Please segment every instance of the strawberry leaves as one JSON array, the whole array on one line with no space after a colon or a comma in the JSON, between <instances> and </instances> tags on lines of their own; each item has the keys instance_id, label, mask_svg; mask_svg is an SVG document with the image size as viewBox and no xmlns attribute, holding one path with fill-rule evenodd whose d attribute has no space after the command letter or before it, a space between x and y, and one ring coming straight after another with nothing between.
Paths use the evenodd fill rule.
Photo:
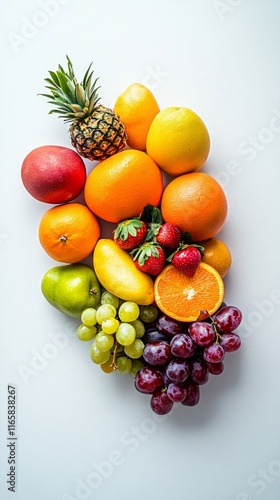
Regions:
<instances>
[{"instance_id":1,"label":"strawberry leaves","mask_svg":"<svg viewBox=\"0 0 280 500\"><path fill-rule=\"evenodd\" d=\"M165 264L165 254L161 246L155 242L147 242L139 247L132 250L131 254L134 262L137 268L144 272L154 276L158 275L163 269Z\"/></svg>"}]
</instances>

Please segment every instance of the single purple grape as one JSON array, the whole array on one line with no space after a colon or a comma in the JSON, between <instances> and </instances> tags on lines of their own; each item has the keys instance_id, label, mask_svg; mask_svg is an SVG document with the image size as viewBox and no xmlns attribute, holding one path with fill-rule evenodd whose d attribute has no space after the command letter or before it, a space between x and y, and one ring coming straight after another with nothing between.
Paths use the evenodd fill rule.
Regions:
<instances>
[{"instance_id":1,"label":"single purple grape","mask_svg":"<svg viewBox=\"0 0 280 500\"><path fill-rule=\"evenodd\" d=\"M241 345L241 341L240 336L233 332L229 333L226 333L221 336L221 339L220 344L223 348L225 352L233 352L239 349Z\"/></svg>"},{"instance_id":2,"label":"single purple grape","mask_svg":"<svg viewBox=\"0 0 280 500\"><path fill-rule=\"evenodd\" d=\"M169 413L172 409L174 403L173 403L167 394L166 390L164 389L158 389L152 394L150 402L150 405L152 409L156 414L160 415L164 415Z\"/></svg>"},{"instance_id":3,"label":"single purple grape","mask_svg":"<svg viewBox=\"0 0 280 500\"><path fill-rule=\"evenodd\" d=\"M191 407L197 405L200 399L200 386L191 379L189 379L184 383L185 389L186 387L187 393L186 398L181 403L185 406L189 406Z\"/></svg>"},{"instance_id":4,"label":"single purple grape","mask_svg":"<svg viewBox=\"0 0 280 500\"><path fill-rule=\"evenodd\" d=\"M197 360L192 361L190 365L190 376L193 381L199 385L203 385L206 384L209 378L209 371L207 365L205 361L201 359L197 359Z\"/></svg>"},{"instance_id":5,"label":"single purple grape","mask_svg":"<svg viewBox=\"0 0 280 500\"><path fill-rule=\"evenodd\" d=\"M176 403L180 403L181 402L186 398L187 394L187 390L185 386L181 383L170 383L167 387L167 394L172 401Z\"/></svg>"},{"instance_id":6,"label":"single purple grape","mask_svg":"<svg viewBox=\"0 0 280 500\"><path fill-rule=\"evenodd\" d=\"M226 306L217 312L214 317L214 321L215 321L219 330L224 333L229 333L235 330L240 324L242 320L242 313L238 307L232 306Z\"/></svg>"},{"instance_id":7,"label":"single purple grape","mask_svg":"<svg viewBox=\"0 0 280 500\"><path fill-rule=\"evenodd\" d=\"M186 359L194 355L194 354L196 350L196 346L194 342L190 336L188 334L182 333L183 334L178 334L174 336L171 340L170 345L172 354L176 357L182 358Z\"/></svg>"},{"instance_id":8,"label":"single purple grape","mask_svg":"<svg viewBox=\"0 0 280 500\"><path fill-rule=\"evenodd\" d=\"M144 393L151 393L163 386L163 379L162 375L159 371L152 367L143 367L136 373L135 380L135 386L138 391Z\"/></svg>"},{"instance_id":9,"label":"single purple grape","mask_svg":"<svg viewBox=\"0 0 280 500\"><path fill-rule=\"evenodd\" d=\"M166 369L166 375L170 381L177 383L181 383L183 382L188 378L190 370L189 368L189 364L186 360L178 358L173 358L167 366Z\"/></svg>"},{"instance_id":10,"label":"single purple grape","mask_svg":"<svg viewBox=\"0 0 280 500\"><path fill-rule=\"evenodd\" d=\"M144 360L151 366L159 366L166 365L173 357L169 343L160 339L159 341L154 341L149 343L144 347L143 356Z\"/></svg>"},{"instance_id":11,"label":"single purple grape","mask_svg":"<svg viewBox=\"0 0 280 500\"><path fill-rule=\"evenodd\" d=\"M163 333L159 331L155 328L147 330L141 339L144 343L144 344L148 344L148 343L160 340L164 340L168 342L170 341L170 335L169 337Z\"/></svg>"},{"instance_id":12,"label":"single purple grape","mask_svg":"<svg viewBox=\"0 0 280 500\"><path fill-rule=\"evenodd\" d=\"M172 336L183 332L183 324L178 321L164 314L162 314L157 320L156 326L159 331L167 335Z\"/></svg>"},{"instance_id":13,"label":"single purple grape","mask_svg":"<svg viewBox=\"0 0 280 500\"><path fill-rule=\"evenodd\" d=\"M200 346L205 347L211 344L215 339L215 331L212 325L206 322L198 321L196 321L191 324L188 329L188 332L193 341Z\"/></svg>"},{"instance_id":14,"label":"single purple grape","mask_svg":"<svg viewBox=\"0 0 280 500\"><path fill-rule=\"evenodd\" d=\"M203 354L205 362L216 363L221 362L224 358L225 354L225 350L224 349L220 344L214 343L204 349L204 354Z\"/></svg>"},{"instance_id":15,"label":"single purple grape","mask_svg":"<svg viewBox=\"0 0 280 500\"><path fill-rule=\"evenodd\" d=\"M216 375L220 375L224 370L224 365L222 361L221 362L215 363L213 363L207 362L207 366L209 371L209 373Z\"/></svg>"}]
</instances>

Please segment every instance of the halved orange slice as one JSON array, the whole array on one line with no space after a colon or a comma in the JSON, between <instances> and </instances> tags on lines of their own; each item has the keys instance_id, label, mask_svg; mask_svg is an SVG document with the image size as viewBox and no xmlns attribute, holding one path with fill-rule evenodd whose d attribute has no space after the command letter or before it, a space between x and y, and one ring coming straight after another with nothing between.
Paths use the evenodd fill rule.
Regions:
<instances>
[{"instance_id":1,"label":"halved orange slice","mask_svg":"<svg viewBox=\"0 0 280 500\"><path fill-rule=\"evenodd\" d=\"M193 322L206 316L214 314L220 306L224 297L224 283L219 273L211 266L201 261L193 277L189 278L179 270L171 264L165 267L163 271L157 276L154 286L155 301L160 310L172 318L184 322ZM208 314L204 314L206 310Z\"/></svg>"}]
</instances>

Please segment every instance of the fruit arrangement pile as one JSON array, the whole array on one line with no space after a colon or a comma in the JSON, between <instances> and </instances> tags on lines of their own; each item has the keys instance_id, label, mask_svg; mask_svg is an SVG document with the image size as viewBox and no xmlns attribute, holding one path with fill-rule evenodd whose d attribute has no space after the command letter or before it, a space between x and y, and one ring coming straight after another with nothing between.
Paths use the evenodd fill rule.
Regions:
<instances>
[{"instance_id":1,"label":"fruit arrangement pile","mask_svg":"<svg viewBox=\"0 0 280 500\"><path fill-rule=\"evenodd\" d=\"M183 107L170 107L160 110L155 97L147 87L134 82L116 100L113 110L100 104L99 89L90 64L81 82L77 81L71 60L67 57L67 70L60 66L46 78L46 97L54 107L51 111L70 123L69 131L72 147L48 145L36 148L23 159L21 177L24 187L35 199L54 206L47 209L39 224L38 235L41 246L53 260L60 264L48 270L42 278L41 292L49 303L64 314L80 319L76 338L89 343L90 359L106 373L131 374L136 390L150 395L150 406L159 416L170 412L175 402L191 407L199 403L200 387L208 381L210 374L218 375L223 372L225 355L239 349L241 342L236 330L243 319L239 307L226 305L224 279L231 266L231 253L225 242L216 237L224 225L227 215L227 199L220 184L207 173L199 171L206 161L210 150L209 133L202 119L191 109ZM112 227L111 238L104 237L102 233L105 226ZM91 161L88 174L84 158Z\"/></svg>"}]
</instances>

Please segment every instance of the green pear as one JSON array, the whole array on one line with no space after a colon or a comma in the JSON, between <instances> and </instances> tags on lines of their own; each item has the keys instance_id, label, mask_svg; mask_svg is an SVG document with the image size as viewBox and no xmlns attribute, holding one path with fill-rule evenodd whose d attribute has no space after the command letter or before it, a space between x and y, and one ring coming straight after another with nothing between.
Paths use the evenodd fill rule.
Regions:
<instances>
[{"instance_id":1,"label":"green pear","mask_svg":"<svg viewBox=\"0 0 280 500\"><path fill-rule=\"evenodd\" d=\"M44 296L51 305L63 313L73 317L80 317L83 310L89 307L95 308L99 305L101 297L101 289L100 284L93 269L85 264L77 263L58 266L49 269L43 277L41 284L41 289Z\"/></svg>"}]
</instances>

